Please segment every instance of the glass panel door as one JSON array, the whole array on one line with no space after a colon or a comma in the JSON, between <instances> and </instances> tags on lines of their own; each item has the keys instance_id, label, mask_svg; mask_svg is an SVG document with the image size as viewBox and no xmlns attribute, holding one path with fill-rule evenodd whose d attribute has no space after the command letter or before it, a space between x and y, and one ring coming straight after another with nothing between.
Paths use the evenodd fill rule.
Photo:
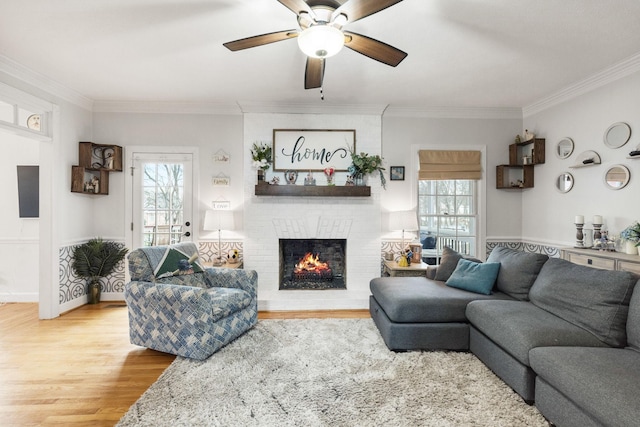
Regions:
<instances>
[{"instance_id":1,"label":"glass panel door","mask_svg":"<svg viewBox=\"0 0 640 427\"><path fill-rule=\"evenodd\" d=\"M133 247L165 245L173 244L191 240L192 210L192 175L191 166L192 162L190 154L168 154L158 155L146 154L134 155L133 204Z\"/></svg>"}]
</instances>

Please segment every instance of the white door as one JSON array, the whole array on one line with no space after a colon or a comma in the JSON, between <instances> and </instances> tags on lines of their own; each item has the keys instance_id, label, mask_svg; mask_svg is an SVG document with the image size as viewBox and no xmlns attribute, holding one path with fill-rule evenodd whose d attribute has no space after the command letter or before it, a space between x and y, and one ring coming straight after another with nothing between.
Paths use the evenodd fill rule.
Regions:
<instances>
[{"instance_id":1,"label":"white door","mask_svg":"<svg viewBox=\"0 0 640 427\"><path fill-rule=\"evenodd\" d=\"M193 228L193 155L189 153L132 153L132 219L131 223L132 239L132 247L152 246L173 244L192 240Z\"/></svg>"}]
</instances>

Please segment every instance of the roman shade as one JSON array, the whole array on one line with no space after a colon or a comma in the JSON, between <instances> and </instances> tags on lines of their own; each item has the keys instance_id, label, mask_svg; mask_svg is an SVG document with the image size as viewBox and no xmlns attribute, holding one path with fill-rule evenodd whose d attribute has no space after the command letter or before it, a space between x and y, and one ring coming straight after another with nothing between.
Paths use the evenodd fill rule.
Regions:
<instances>
[{"instance_id":1,"label":"roman shade","mask_svg":"<svg viewBox=\"0 0 640 427\"><path fill-rule=\"evenodd\" d=\"M440 180L461 179L480 180L482 176L481 159L481 151L431 150L419 150L420 167L419 176L419 180Z\"/></svg>"}]
</instances>

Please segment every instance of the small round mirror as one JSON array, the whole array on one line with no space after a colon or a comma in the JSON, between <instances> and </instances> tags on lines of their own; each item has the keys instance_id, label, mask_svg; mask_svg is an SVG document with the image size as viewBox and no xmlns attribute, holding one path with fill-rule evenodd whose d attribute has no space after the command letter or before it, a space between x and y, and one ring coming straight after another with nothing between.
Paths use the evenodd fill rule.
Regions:
<instances>
[{"instance_id":1,"label":"small round mirror","mask_svg":"<svg viewBox=\"0 0 640 427\"><path fill-rule=\"evenodd\" d=\"M631 135L631 130L630 126L626 123L622 122L618 122L610 126L606 131L604 135L604 142L608 147L613 148L619 148L626 144L629 140Z\"/></svg>"},{"instance_id":2,"label":"small round mirror","mask_svg":"<svg viewBox=\"0 0 640 427\"><path fill-rule=\"evenodd\" d=\"M556 148L556 153L557 157L561 159L565 159L569 157L572 153L574 149L574 143L572 139L567 137L559 141Z\"/></svg>"},{"instance_id":3,"label":"small round mirror","mask_svg":"<svg viewBox=\"0 0 640 427\"><path fill-rule=\"evenodd\" d=\"M630 171L626 166L622 165L614 165L607 170L605 174L604 179L606 184L610 189L617 190L624 188L628 183L630 179Z\"/></svg>"},{"instance_id":4,"label":"small round mirror","mask_svg":"<svg viewBox=\"0 0 640 427\"><path fill-rule=\"evenodd\" d=\"M574 184L574 178L571 173L565 172L566 173L561 173L558 177L556 181L556 189L562 193L568 193L572 188Z\"/></svg>"}]
</instances>

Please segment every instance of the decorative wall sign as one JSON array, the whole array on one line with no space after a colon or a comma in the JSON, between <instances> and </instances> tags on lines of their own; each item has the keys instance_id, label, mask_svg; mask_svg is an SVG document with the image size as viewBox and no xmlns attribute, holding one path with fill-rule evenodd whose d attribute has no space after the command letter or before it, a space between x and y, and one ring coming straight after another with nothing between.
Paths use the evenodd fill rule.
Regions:
<instances>
[{"instance_id":1,"label":"decorative wall sign","mask_svg":"<svg viewBox=\"0 0 640 427\"><path fill-rule=\"evenodd\" d=\"M333 166L336 171L346 172L351 163L351 151L355 151L355 130L300 130L274 129L273 142L273 161L274 171L300 170L309 171L322 171L329 166Z\"/></svg>"},{"instance_id":2,"label":"decorative wall sign","mask_svg":"<svg viewBox=\"0 0 640 427\"><path fill-rule=\"evenodd\" d=\"M212 185L215 186L229 186L230 184L230 177L227 176L222 173L220 173L212 178Z\"/></svg>"},{"instance_id":3,"label":"decorative wall sign","mask_svg":"<svg viewBox=\"0 0 640 427\"><path fill-rule=\"evenodd\" d=\"M225 150L219 149L213 156L213 161L216 163L229 163L230 161L230 155L224 151Z\"/></svg>"},{"instance_id":4,"label":"decorative wall sign","mask_svg":"<svg viewBox=\"0 0 640 427\"><path fill-rule=\"evenodd\" d=\"M231 207L231 202L227 200L217 200L212 202L212 209L215 210L229 210Z\"/></svg>"}]
</instances>

